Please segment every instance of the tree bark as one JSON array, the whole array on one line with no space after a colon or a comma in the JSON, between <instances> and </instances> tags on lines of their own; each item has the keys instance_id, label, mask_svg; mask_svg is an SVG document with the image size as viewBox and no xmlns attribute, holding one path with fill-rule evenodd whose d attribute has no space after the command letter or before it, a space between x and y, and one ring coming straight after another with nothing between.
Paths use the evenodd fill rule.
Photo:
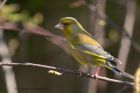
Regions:
<instances>
[{"instance_id":1,"label":"tree bark","mask_svg":"<svg viewBox=\"0 0 140 93\"><path fill-rule=\"evenodd\" d=\"M126 30L128 34L131 38L132 37L133 31L135 30L133 30L135 19L135 13L136 7L135 0L127 0L126 11L127 11L126 14L124 26L125 32ZM130 38L129 40L126 35L123 35L121 40L121 44L119 52L119 56L118 57L122 62L122 63L120 66L118 63L117 67L120 68L120 69L125 71L126 66L129 53L131 44Z\"/></svg>"}]
</instances>

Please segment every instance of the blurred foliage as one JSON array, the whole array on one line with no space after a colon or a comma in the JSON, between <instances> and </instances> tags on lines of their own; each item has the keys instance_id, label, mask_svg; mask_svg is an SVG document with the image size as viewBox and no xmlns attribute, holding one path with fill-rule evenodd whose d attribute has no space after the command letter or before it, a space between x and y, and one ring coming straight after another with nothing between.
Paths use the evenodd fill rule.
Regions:
<instances>
[{"instance_id":1,"label":"blurred foliage","mask_svg":"<svg viewBox=\"0 0 140 93\"><path fill-rule=\"evenodd\" d=\"M42 23L43 19L43 15L41 13L37 13L33 16L29 16L29 15L28 11L22 10L24 11L20 11L19 5L15 4L11 4L7 5L4 5L0 10L0 21L3 22L9 21L12 22L21 22L23 24L27 23L31 25L38 25Z\"/></svg>"},{"instance_id":2,"label":"blurred foliage","mask_svg":"<svg viewBox=\"0 0 140 93\"><path fill-rule=\"evenodd\" d=\"M136 71L135 76L135 87L134 85L135 89L135 93L140 93L140 65L139 67Z\"/></svg>"}]
</instances>

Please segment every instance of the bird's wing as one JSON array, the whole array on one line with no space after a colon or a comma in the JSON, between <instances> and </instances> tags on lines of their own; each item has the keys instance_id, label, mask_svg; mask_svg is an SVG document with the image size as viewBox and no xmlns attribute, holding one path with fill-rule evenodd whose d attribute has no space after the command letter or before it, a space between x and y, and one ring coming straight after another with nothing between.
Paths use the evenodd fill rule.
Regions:
<instances>
[{"instance_id":1,"label":"bird's wing","mask_svg":"<svg viewBox=\"0 0 140 93\"><path fill-rule=\"evenodd\" d=\"M88 44L79 44L75 46L72 47L76 49L77 49L82 52L87 53L87 54L99 57L103 59L107 59L105 60L112 62L122 63L120 61L111 55L109 55L111 54L107 52L102 49L103 48L96 47L92 45Z\"/></svg>"},{"instance_id":2,"label":"bird's wing","mask_svg":"<svg viewBox=\"0 0 140 93\"><path fill-rule=\"evenodd\" d=\"M99 43L95 40L93 36L85 31L80 31L77 35L76 33L76 37L75 35L73 39L72 37L72 42L71 40L72 46L73 48L85 53L90 54L88 55L92 55L98 57L102 59L104 59L110 62L115 62L120 63L120 61L114 57L109 54L108 52L104 51L104 50Z\"/></svg>"}]
</instances>

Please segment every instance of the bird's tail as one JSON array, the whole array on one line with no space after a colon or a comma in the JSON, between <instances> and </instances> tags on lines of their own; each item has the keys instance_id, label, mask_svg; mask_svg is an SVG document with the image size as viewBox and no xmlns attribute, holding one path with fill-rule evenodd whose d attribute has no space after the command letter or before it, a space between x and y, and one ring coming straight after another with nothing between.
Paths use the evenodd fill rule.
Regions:
<instances>
[{"instance_id":1,"label":"bird's tail","mask_svg":"<svg viewBox=\"0 0 140 93\"><path fill-rule=\"evenodd\" d=\"M118 59L112 56L111 55L109 59L106 60L113 63L117 63L121 64L122 62Z\"/></svg>"},{"instance_id":2,"label":"bird's tail","mask_svg":"<svg viewBox=\"0 0 140 93\"><path fill-rule=\"evenodd\" d=\"M109 62L106 62L108 63L104 66L106 67L114 72L114 73L125 76L126 77L134 80L134 76L131 75L119 69L113 65Z\"/></svg>"}]
</instances>

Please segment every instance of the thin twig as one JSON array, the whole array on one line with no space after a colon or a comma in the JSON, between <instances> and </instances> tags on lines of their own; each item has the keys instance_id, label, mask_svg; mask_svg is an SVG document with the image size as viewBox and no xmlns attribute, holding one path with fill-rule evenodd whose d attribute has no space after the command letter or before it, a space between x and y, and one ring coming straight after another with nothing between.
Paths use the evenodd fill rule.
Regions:
<instances>
[{"instance_id":1,"label":"thin twig","mask_svg":"<svg viewBox=\"0 0 140 93\"><path fill-rule=\"evenodd\" d=\"M0 66L26 66L35 67L42 68L50 70L58 71L58 72L63 74L67 73L75 75L80 75L82 77L86 77L94 79L98 79L99 80L111 82L120 84L130 86L134 86L134 83L133 82L118 80L109 78L101 76L97 76L87 73L76 71L68 69L60 68L52 66L45 65L32 63L27 63L29 62L23 63L13 63L15 62L11 63L0 62Z\"/></svg>"}]
</instances>

